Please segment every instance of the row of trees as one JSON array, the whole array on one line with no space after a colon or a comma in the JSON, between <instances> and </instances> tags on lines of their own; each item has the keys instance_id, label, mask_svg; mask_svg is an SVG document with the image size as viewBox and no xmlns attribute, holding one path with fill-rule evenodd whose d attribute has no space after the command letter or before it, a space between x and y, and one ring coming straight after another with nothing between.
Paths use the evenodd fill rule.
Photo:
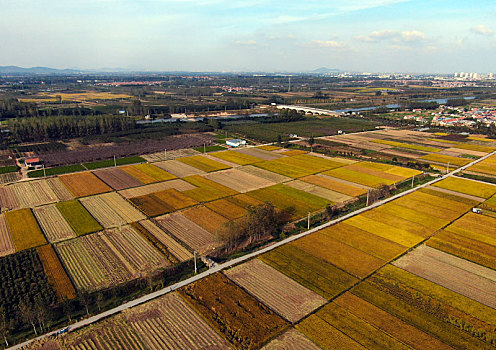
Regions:
<instances>
[{"instance_id":1,"label":"row of trees","mask_svg":"<svg viewBox=\"0 0 496 350\"><path fill-rule=\"evenodd\" d=\"M135 128L135 124L134 120L121 116L102 115L102 116L71 117L67 116L55 117L38 117L15 119L9 120L8 127L14 140L22 142L31 141L44 141L58 139L77 137L82 137L90 135L100 135L131 130Z\"/></svg>"}]
</instances>

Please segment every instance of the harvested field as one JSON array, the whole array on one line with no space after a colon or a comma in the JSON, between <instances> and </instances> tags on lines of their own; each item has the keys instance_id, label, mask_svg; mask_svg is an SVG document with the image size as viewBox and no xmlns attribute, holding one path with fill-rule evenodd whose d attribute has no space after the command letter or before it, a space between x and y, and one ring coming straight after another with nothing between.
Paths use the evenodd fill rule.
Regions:
<instances>
[{"instance_id":1,"label":"harvested field","mask_svg":"<svg viewBox=\"0 0 496 350\"><path fill-rule=\"evenodd\" d=\"M323 349L328 350L340 349L347 350L361 350L367 349L343 333L339 331L321 318L314 314L309 317L297 325L295 328L304 334Z\"/></svg>"},{"instance_id":2,"label":"harvested field","mask_svg":"<svg viewBox=\"0 0 496 350\"><path fill-rule=\"evenodd\" d=\"M72 195L60 180L58 177L54 177L50 178L47 178L46 181L60 201L66 201L74 199L73 195Z\"/></svg>"},{"instance_id":3,"label":"harvested field","mask_svg":"<svg viewBox=\"0 0 496 350\"><path fill-rule=\"evenodd\" d=\"M300 155L308 153L307 151L299 150L288 150L282 149L278 151L279 153L284 155L287 156L293 156Z\"/></svg>"},{"instance_id":4,"label":"harvested field","mask_svg":"<svg viewBox=\"0 0 496 350\"><path fill-rule=\"evenodd\" d=\"M262 348L261 350L303 350L301 349L310 350L319 350L320 348L312 342L305 336L303 334L292 328L284 333L284 334L278 337Z\"/></svg>"},{"instance_id":5,"label":"harvested field","mask_svg":"<svg viewBox=\"0 0 496 350\"><path fill-rule=\"evenodd\" d=\"M496 291L494 287L496 280L496 271L481 266L456 257L426 246L421 246L393 263L396 266L470 298L495 309L496 305ZM463 280L463 284L459 282Z\"/></svg>"},{"instance_id":6,"label":"harvested field","mask_svg":"<svg viewBox=\"0 0 496 350\"><path fill-rule=\"evenodd\" d=\"M357 164L352 164L346 167L346 169L351 170L368 175L376 176L377 177L388 180L392 181L395 183L400 181L404 179L402 176L394 175L387 172L376 169L370 167L362 166L362 163L355 163Z\"/></svg>"},{"instance_id":7,"label":"harvested field","mask_svg":"<svg viewBox=\"0 0 496 350\"><path fill-rule=\"evenodd\" d=\"M134 339L138 339L145 344L143 348L156 350L169 349L191 349L195 350L212 349L226 350L231 348L226 341L219 336L198 314L194 312L191 308L177 293L172 293L147 303L125 311L123 316L130 327L138 336Z\"/></svg>"},{"instance_id":8,"label":"harvested field","mask_svg":"<svg viewBox=\"0 0 496 350\"><path fill-rule=\"evenodd\" d=\"M174 189L168 189L166 190L157 192L153 194L153 195L161 200L168 205L172 207L174 211L192 206L199 203L184 194Z\"/></svg>"},{"instance_id":9,"label":"harvested field","mask_svg":"<svg viewBox=\"0 0 496 350\"><path fill-rule=\"evenodd\" d=\"M207 172L222 170L230 168L230 166L203 156L197 155L199 156L194 156L181 158L177 159L179 161L183 163L191 166L200 170Z\"/></svg>"},{"instance_id":10,"label":"harvested field","mask_svg":"<svg viewBox=\"0 0 496 350\"><path fill-rule=\"evenodd\" d=\"M398 256L402 253L406 251L405 247L399 244L366 231L350 225L345 222L342 222L322 230L321 232L334 239L385 261L390 260Z\"/></svg>"},{"instance_id":11,"label":"harvested field","mask_svg":"<svg viewBox=\"0 0 496 350\"><path fill-rule=\"evenodd\" d=\"M234 168L212 173L205 175L205 179L206 178L228 187L238 192L243 193L276 184L274 182L251 174L247 172L243 171L243 168Z\"/></svg>"},{"instance_id":12,"label":"harvested field","mask_svg":"<svg viewBox=\"0 0 496 350\"><path fill-rule=\"evenodd\" d=\"M245 194L240 194L238 195L226 198L226 200L236 205L245 209L249 209L250 207L259 205L264 203L256 199Z\"/></svg>"},{"instance_id":13,"label":"harvested field","mask_svg":"<svg viewBox=\"0 0 496 350\"><path fill-rule=\"evenodd\" d=\"M148 163L144 163L142 164L130 165L121 167L122 170L140 182L144 184L148 184L152 183L165 181L170 180L177 177L160 168Z\"/></svg>"},{"instance_id":14,"label":"harvested field","mask_svg":"<svg viewBox=\"0 0 496 350\"><path fill-rule=\"evenodd\" d=\"M152 217L166 213L174 211L174 208L163 201L157 197L153 194L147 194L149 195L137 196L139 197L130 198L129 201L131 202L147 216Z\"/></svg>"},{"instance_id":15,"label":"harvested field","mask_svg":"<svg viewBox=\"0 0 496 350\"><path fill-rule=\"evenodd\" d=\"M44 233L47 238L51 243L56 242L67 239L77 237L74 231L57 208L55 204L50 205L34 208L33 207L33 211Z\"/></svg>"},{"instance_id":16,"label":"harvested field","mask_svg":"<svg viewBox=\"0 0 496 350\"><path fill-rule=\"evenodd\" d=\"M257 148L262 150L271 151L278 150L282 148L277 146L271 145L265 145L263 146L258 146Z\"/></svg>"},{"instance_id":17,"label":"harvested field","mask_svg":"<svg viewBox=\"0 0 496 350\"><path fill-rule=\"evenodd\" d=\"M60 302L65 298L69 300L76 298L76 292L59 259L51 245L49 244L37 248L37 252L41 261L49 282L57 295Z\"/></svg>"},{"instance_id":18,"label":"harvested field","mask_svg":"<svg viewBox=\"0 0 496 350\"><path fill-rule=\"evenodd\" d=\"M457 143L455 147L459 149L474 151L484 153L490 153L496 150L496 148L494 147L478 145L474 144L464 143Z\"/></svg>"},{"instance_id":19,"label":"harvested field","mask_svg":"<svg viewBox=\"0 0 496 350\"><path fill-rule=\"evenodd\" d=\"M348 166L343 167L324 172L323 175L327 175L332 177L342 179L354 183L363 185L369 187L377 188L384 184L388 185L392 185L397 181L384 178L354 170L350 170Z\"/></svg>"},{"instance_id":20,"label":"harvested field","mask_svg":"<svg viewBox=\"0 0 496 350\"><path fill-rule=\"evenodd\" d=\"M287 327L287 323L281 318L252 296L237 286L222 274L218 273L181 288L179 292L183 297L189 303L221 334L236 348L249 350L257 348Z\"/></svg>"},{"instance_id":21,"label":"harvested field","mask_svg":"<svg viewBox=\"0 0 496 350\"><path fill-rule=\"evenodd\" d=\"M387 145L395 147L410 149L426 152L437 152L443 149L419 145L394 141L384 140L375 139L370 141L373 142Z\"/></svg>"},{"instance_id":22,"label":"harvested field","mask_svg":"<svg viewBox=\"0 0 496 350\"><path fill-rule=\"evenodd\" d=\"M432 215L402 206L398 205L394 202L391 202L379 207L374 209L374 211L382 213L385 217L394 216L399 217L405 220L425 226L432 228L433 230L437 230L443 227L449 223L449 221L445 219L441 219Z\"/></svg>"},{"instance_id":23,"label":"harvested field","mask_svg":"<svg viewBox=\"0 0 496 350\"><path fill-rule=\"evenodd\" d=\"M459 166L463 166L471 162L471 160L470 159L455 157L439 154L429 154L421 157L419 160L424 160L428 162L433 162L437 163L454 165Z\"/></svg>"},{"instance_id":24,"label":"harvested field","mask_svg":"<svg viewBox=\"0 0 496 350\"><path fill-rule=\"evenodd\" d=\"M290 157L286 157L271 161L267 161L256 163L254 166L286 176L293 178L297 178L340 167L346 164L337 160L331 160L304 154Z\"/></svg>"},{"instance_id":25,"label":"harvested field","mask_svg":"<svg viewBox=\"0 0 496 350\"><path fill-rule=\"evenodd\" d=\"M140 225L160 241L164 245L170 253L180 261L186 261L192 258L193 256L190 252L168 234L161 229L150 220L144 220L139 222Z\"/></svg>"},{"instance_id":26,"label":"harvested field","mask_svg":"<svg viewBox=\"0 0 496 350\"><path fill-rule=\"evenodd\" d=\"M60 180L75 197L81 197L98 194L111 191L112 189L93 174L90 172L79 172L81 173L68 174L59 176Z\"/></svg>"},{"instance_id":27,"label":"harvested field","mask_svg":"<svg viewBox=\"0 0 496 350\"><path fill-rule=\"evenodd\" d=\"M184 191L184 194L195 200L199 202L205 202L214 200L237 194L238 192L217 182L211 180L207 178L200 176L197 175L188 177L184 178L184 180L197 187L197 188L190 190Z\"/></svg>"},{"instance_id":28,"label":"harvested field","mask_svg":"<svg viewBox=\"0 0 496 350\"><path fill-rule=\"evenodd\" d=\"M154 165L180 178L188 176L205 174L205 172L196 168L186 164L177 160L170 160L161 162L154 163Z\"/></svg>"},{"instance_id":29,"label":"harvested field","mask_svg":"<svg viewBox=\"0 0 496 350\"><path fill-rule=\"evenodd\" d=\"M291 178L260 168L250 165L238 168L238 170L242 171L251 175L253 175L266 180L274 183L278 183L285 182L291 180Z\"/></svg>"},{"instance_id":30,"label":"harvested field","mask_svg":"<svg viewBox=\"0 0 496 350\"><path fill-rule=\"evenodd\" d=\"M116 190L120 190L124 189L143 185L143 183L122 170L122 169L115 167L110 168L93 171L94 174L111 187Z\"/></svg>"},{"instance_id":31,"label":"harvested field","mask_svg":"<svg viewBox=\"0 0 496 350\"><path fill-rule=\"evenodd\" d=\"M7 224L5 217L4 213L0 214L0 257L2 257L11 254L15 252L15 248L13 244L12 240Z\"/></svg>"},{"instance_id":32,"label":"harvested field","mask_svg":"<svg viewBox=\"0 0 496 350\"><path fill-rule=\"evenodd\" d=\"M352 314L393 337L414 348L429 349L435 350L442 349L452 349L452 348L433 337L391 315L379 308L348 292L334 300L335 303Z\"/></svg>"},{"instance_id":33,"label":"harvested field","mask_svg":"<svg viewBox=\"0 0 496 350\"><path fill-rule=\"evenodd\" d=\"M400 216L392 215L385 215L384 211L374 209L363 213L360 215L368 219L380 222L387 221L387 225L396 228L401 228L401 229L422 237L426 238L432 235L436 230L431 227L427 225L421 224L404 219Z\"/></svg>"},{"instance_id":34,"label":"harvested field","mask_svg":"<svg viewBox=\"0 0 496 350\"><path fill-rule=\"evenodd\" d=\"M76 234L77 235L82 235L102 230L103 228L91 215L81 204L78 200L71 200L73 201L61 202L56 204L57 208Z\"/></svg>"},{"instance_id":35,"label":"harvested field","mask_svg":"<svg viewBox=\"0 0 496 350\"><path fill-rule=\"evenodd\" d=\"M228 222L229 220L225 217L219 214L205 206L201 205L184 210L180 213L189 219L206 230L216 235L217 235L222 226Z\"/></svg>"},{"instance_id":36,"label":"harvested field","mask_svg":"<svg viewBox=\"0 0 496 350\"><path fill-rule=\"evenodd\" d=\"M46 239L41 230L30 208L26 208L13 211L6 212L5 217L14 246L17 252L19 251L39 246L47 243Z\"/></svg>"},{"instance_id":37,"label":"harvested field","mask_svg":"<svg viewBox=\"0 0 496 350\"><path fill-rule=\"evenodd\" d=\"M115 227L125 225L126 221L121 217L120 217L116 211L99 196L84 197L80 201L83 205L98 222L105 228Z\"/></svg>"},{"instance_id":38,"label":"harvested field","mask_svg":"<svg viewBox=\"0 0 496 350\"><path fill-rule=\"evenodd\" d=\"M396 200L392 202L392 204L408 208L421 213L432 216L434 220L439 219L446 220L449 222L455 219L459 216L465 212L458 212L444 208L443 209L442 204L430 204L426 202L414 199L409 196L405 196Z\"/></svg>"},{"instance_id":39,"label":"harvested field","mask_svg":"<svg viewBox=\"0 0 496 350\"><path fill-rule=\"evenodd\" d=\"M383 265L384 261L352 247L331 238L327 235L321 232L317 232L302 238L290 244L308 253L326 261L351 274L359 278L363 278Z\"/></svg>"},{"instance_id":40,"label":"harvested field","mask_svg":"<svg viewBox=\"0 0 496 350\"><path fill-rule=\"evenodd\" d=\"M17 172L10 172L12 173L8 173L0 174L0 184L6 184L19 181L22 177L22 175Z\"/></svg>"},{"instance_id":41,"label":"harvested field","mask_svg":"<svg viewBox=\"0 0 496 350\"><path fill-rule=\"evenodd\" d=\"M311 312L325 303L325 299L302 286L293 280L258 259L253 259L248 262L234 267L224 272L228 277L247 291L286 319L293 323L296 322Z\"/></svg>"},{"instance_id":42,"label":"harvested field","mask_svg":"<svg viewBox=\"0 0 496 350\"><path fill-rule=\"evenodd\" d=\"M226 199L222 199L206 203L205 206L220 215L221 215L229 220L234 220L244 216L248 211L242 207L241 207Z\"/></svg>"},{"instance_id":43,"label":"harvested field","mask_svg":"<svg viewBox=\"0 0 496 350\"><path fill-rule=\"evenodd\" d=\"M245 148L237 150L237 152L242 153L265 160L272 160L277 159L282 157L283 156L274 152L270 152L270 150L266 150L259 147L257 148Z\"/></svg>"},{"instance_id":44,"label":"harvested field","mask_svg":"<svg viewBox=\"0 0 496 350\"><path fill-rule=\"evenodd\" d=\"M286 185L299 190L321 197L326 199L334 203L344 202L353 198L343 194L332 190L298 180L295 180L284 184Z\"/></svg>"},{"instance_id":45,"label":"harvested field","mask_svg":"<svg viewBox=\"0 0 496 350\"><path fill-rule=\"evenodd\" d=\"M467 171L470 171L484 174L492 176L496 176L496 156L492 156L468 168Z\"/></svg>"},{"instance_id":46,"label":"harvested field","mask_svg":"<svg viewBox=\"0 0 496 350\"><path fill-rule=\"evenodd\" d=\"M115 229L82 237L58 244L56 248L72 278L78 290L93 290L118 284L140 276L161 267L166 267L170 263L144 238L129 226L124 226L121 230Z\"/></svg>"},{"instance_id":47,"label":"harvested field","mask_svg":"<svg viewBox=\"0 0 496 350\"><path fill-rule=\"evenodd\" d=\"M37 180L33 181L29 181L17 183L2 187L0 187L0 206L11 209L27 208L50 203L57 202L59 199L47 180Z\"/></svg>"},{"instance_id":48,"label":"harvested field","mask_svg":"<svg viewBox=\"0 0 496 350\"><path fill-rule=\"evenodd\" d=\"M402 228L390 226L382 221L371 219L363 215L358 215L346 220L346 224L350 225L378 236L396 243L405 247L412 247L424 240L424 237L418 234L412 233Z\"/></svg>"},{"instance_id":49,"label":"harvested field","mask_svg":"<svg viewBox=\"0 0 496 350\"><path fill-rule=\"evenodd\" d=\"M104 194L98 196L109 206L127 223L135 222L141 220L145 219L145 216L130 204L117 193L115 192L112 192Z\"/></svg>"},{"instance_id":50,"label":"harvested field","mask_svg":"<svg viewBox=\"0 0 496 350\"><path fill-rule=\"evenodd\" d=\"M350 197L355 197L366 194L367 192L365 189L358 187L346 184L342 182L336 181L324 175L310 175L305 177L300 178L300 180L308 183L341 193Z\"/></svg>"},{"instance_id":51,"label":"harvested field","mask_svg":"<svg viewBox=\"0 0 496 350\"><path fill-rule=\"evenodd\" d=\"M163 229L185 244L201 254L204 254L221 245L216 237L200 226L179 213L173 213L156 218L156 220Z\"/></svg>"},{"instance_id":52,"label":"harvested field","mask_svg":"<svg viewBox=\"0 0 496 350\"><path fill-rule=\"evenodd\" d=\"M119 191L120 194L127 199L134 197L142 196L169 189L173 188L179 191L182 191L194 189L196 187L189 183L180 179L176 179L163 182L151 184L144 186L129 189L125 190Z\"/></svg>"},{"instance_id":53,"label":"harvested field","mask_svg":"<svg viewBox=\"0 0 496 350\"><path fill-rule=\"evenodd\" d=\"M454 191L445 189L439 187L429 186L418 190L422 193L425 193L443 198L449 199L453 201L460 202L467 204L471 206L476 206L486 199Z\"/></svg>"},{"instance_id":54,"label":"harvested field","mask_svg":"<svg viewBox=\"0 0 496 350\"><path fill-rule=\"evenodd\" d=\"M434 184L434 186L466 194L487 199L496 193L496 185L488 184L457 177L452 176L448 178Z\"/></svg>"},{"instance_id":55,"label":"harvested field","mask_svg":"<svg viewBox=\"0 0 496 350\"><path fill-rule=\"evenodd\" d=\"M468 238L496 246L496 218L473 213L469 212L446 228L446 230Z\"/></svg>"},{"instance_id":56,"label":"harvested field","mask_svg":"<svg viewBox=\"0 0 496 350\"><path fill-rule=\"evenodd\" d=\"M255 163L263 160L263 159L250 155L236 151L228 150L230 151L224 151L211 153L211 155L220 159L234 163L240 165L246 165Z\"/></svg>"},{"instance_id":57,"label":"harvested field","mask_svg":"<svg viewBox=\"0 0 496 350\"><path fill-rule=\"evenodd\" d=\"M357 282L358 279L338 268L326 261L298 248L295 245L287 244L260 256L259 259L280 271L307 288L328 299L331 299Z\"/></svg>"},{"instance_id":58,"label":"harvested field","mask_svg":"<svg viewBox=\"0 0 496 350\"><path fill-rule=\"evenodd\" d=\"M166 156L164 151L163 151L151 154L143 155L142 157L146 160L150 162L156 162L161 161L172 160L176 158L190 156L197 155L200 153L199 152L192 149L179 149L177 150L171 150L167 151L167 155Z\"/></svg>"}]
</instances>

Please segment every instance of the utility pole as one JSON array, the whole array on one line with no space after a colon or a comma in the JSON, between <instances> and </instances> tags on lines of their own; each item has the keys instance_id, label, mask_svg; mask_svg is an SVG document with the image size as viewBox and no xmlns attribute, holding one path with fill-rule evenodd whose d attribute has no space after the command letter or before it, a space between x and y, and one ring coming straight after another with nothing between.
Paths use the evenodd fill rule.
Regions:
<instances>
[{"instance_id":1,"label":"utility pole","mask_svg":"<svg viewBox=\"0 0 496 350\"><path fill-rule=\"evenodd\" d=\"M291 90L291 76L289 76L289 81L288 92L292 91Z\"/></svg>"},{"instance_id":2,"label":"utility pole","mask_svg":"<svg viewBox=\"0 0 496 350\"><path fill-rule=\"evenodd\" d=\"M197 267L196 256L197 252L195 250L194 252L194 266L195 276L197 273Z\"/></svg>"},{"instance_id":3,"label":"utility pole","mask_svg":"<svg viewBox=\"0 0 496 350\"><path fill-rule=\"evenodd\" d=\"M113 159L114 157L114 167L116 167L117 166L116 161L116 156L114 155Z\"/></svg>"},{"instance_id":4,"label":"utility pole","mask_svg":"<svg viewBox=\"0 0 496 350\"><path fill-rule=\"evenodd\" d=\"M446 174L450 173L449 172L450 161L449 163L448 161L447 170Z\"/></svg>"},{"instance_id":5,"label":"utility pole","mask_svg":"<svg viewBox=\"0 0 496 350\"><path fill-rule=\"evenodd\" d=\"M43 169L44 177L46 177L46 171L44 163L43 165Z\"/></svg>"},{"instance_id":6,"label":"utility pole","mask_svg":"<svg viewBox=\"0 0 496 350\"><path fill-rule=\"evenodd\" d=\"M308 216L307 229L310 229L310 212L308 212Z\"/></svg>"},{"instance_id":7,"label":"utility pole","mask_svg":"<svg viewBox=\"0 0 496 350\"><path fill-rule=\"evenodd\" d=\"M203 146L204 150L203 153L206 153L206 145L204 142L204 148Z\"/></svg>"},{"instance_id":8,"label":"utility pole","mask_svg":"<svg viewBox=\"0 0 496 350\"><path fill-rule=\"evenodd\" d=\"M167 149L165 149L164 152L164 159L167 160Z\"/></svg>"},{"instance_id":9,"label":"utility pole","mask_svg":"<svg viewBox=\"0 0 496 350\"><path fill-rule=\"evenodd\" d=\"M414 185L414 181L415 175L413 175L412 178L412 184L411 186L413 189Z\"/></svg>"},{"instance_id":10,"label":"utility pole","mask_svg":"<svg viewBox=\"0 0 496 350\"><path fill-rule=\"evenodd\" d=\"M369 206L369 194L370 190L367 190L367 201L366 206Z\"/></svg>"}]
</instances>

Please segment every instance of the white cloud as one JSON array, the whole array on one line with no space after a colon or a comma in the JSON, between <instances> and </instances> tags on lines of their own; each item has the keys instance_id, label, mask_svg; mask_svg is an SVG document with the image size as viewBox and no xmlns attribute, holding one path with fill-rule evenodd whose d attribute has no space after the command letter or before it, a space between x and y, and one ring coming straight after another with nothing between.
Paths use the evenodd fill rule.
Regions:
<instances>
[{"instance_id":1,"label":"white cloud","mask_svg":"<svg viewBox=\"0 0 496 350\"><path fill-rule=\"evenodd\" d=\"M408 42L416 42L425 40L426 38L424 33L416 30L412 30L414 31L405 31L401 32L401 37L403 41Z\"/></svg>"},{"instance_id":2,"label":"white cloud","mask_svg":"<svg viewBox=\"0 0 496 350\"><path fill-rule=\"evenodd\" d=\"M483 25L478 25L478 26L471 28L471 30L473 33L485 36L492 36L494 35L494 31L488 28Z\"/></svg>"},{"instance_id":3,"label":"white cloud","mask_svg":"<svg viewBox=\"0 0 496 350\"><path fill-rule=\"evenodd\" d=\"M340 42L333 40L329 40L325 41L321 40L312 40L311 43L315 46L323 48L335 48L342 49L346 47L346 44L342 42Z\"/></svg>"},{"instance_id":4,"label":"white cloud","mask_svg":"<svg viewBox=\"0 0 496 350\"><path fill-rule=\"evenodd\" d=\"M391 39L397 36L398 32L391 30L383 30L379 31L375 31L371 33L368 35L362 35L357 37L357 40L367 42L375 42L383 40Z\"/></svg>"},{"instance_id":5,"label":"white cloud","mask_svg":"<svg viewBox=\"0 0 496 350\"><path fill-rule=\"evenodd\" d=\"M374 31L367 35L361 35L356 37L358 41L373 43L383 41L389 41L393 42L397 44L402 43L412 43L425 41L426 37L424 33L418 30L406 31L383 30L379 31Z\"/></svg>"},{"instance_id":6,"label":"white cloud","mask_svg":"<svg viewBox=\"0 0 496 350\"><path fill-rule=\"evenodd\" d=\"M246 41L240 40L236 40L238 41L234 41L234 44L238 45L247 46L253 46L257 45L257 42L254 40L244 40Z\"/></svg>"}]
</instances>

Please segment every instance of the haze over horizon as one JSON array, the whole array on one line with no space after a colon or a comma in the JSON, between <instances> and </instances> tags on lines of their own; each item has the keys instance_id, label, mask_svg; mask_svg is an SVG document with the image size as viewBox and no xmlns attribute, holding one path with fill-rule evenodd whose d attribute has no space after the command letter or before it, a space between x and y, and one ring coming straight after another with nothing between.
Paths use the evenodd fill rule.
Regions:
<instances>
[{"instance_id":1,"label":"haze over horizon","mask_svg":"<svg viewBox=\"0 0 496 350\"><path fill-rule=\"evenodd\" d=\"M417 72L446 73L460 71L491 72L496 70L491 59L496 53L496 27L492 19L496 17L496 3L490 1L364 0L305 1L259 0L246 1L236 0L78 0L67 2L48 0L42 2L31 0L4 0L0 17L0 47L4 48L0 55L0 65L13 65L26 67L41 66L59 68L96 69L123 67L132 70L157 71L309 71L322 66L352 71L391 72Z\"/></svg>"}]
</instances>

